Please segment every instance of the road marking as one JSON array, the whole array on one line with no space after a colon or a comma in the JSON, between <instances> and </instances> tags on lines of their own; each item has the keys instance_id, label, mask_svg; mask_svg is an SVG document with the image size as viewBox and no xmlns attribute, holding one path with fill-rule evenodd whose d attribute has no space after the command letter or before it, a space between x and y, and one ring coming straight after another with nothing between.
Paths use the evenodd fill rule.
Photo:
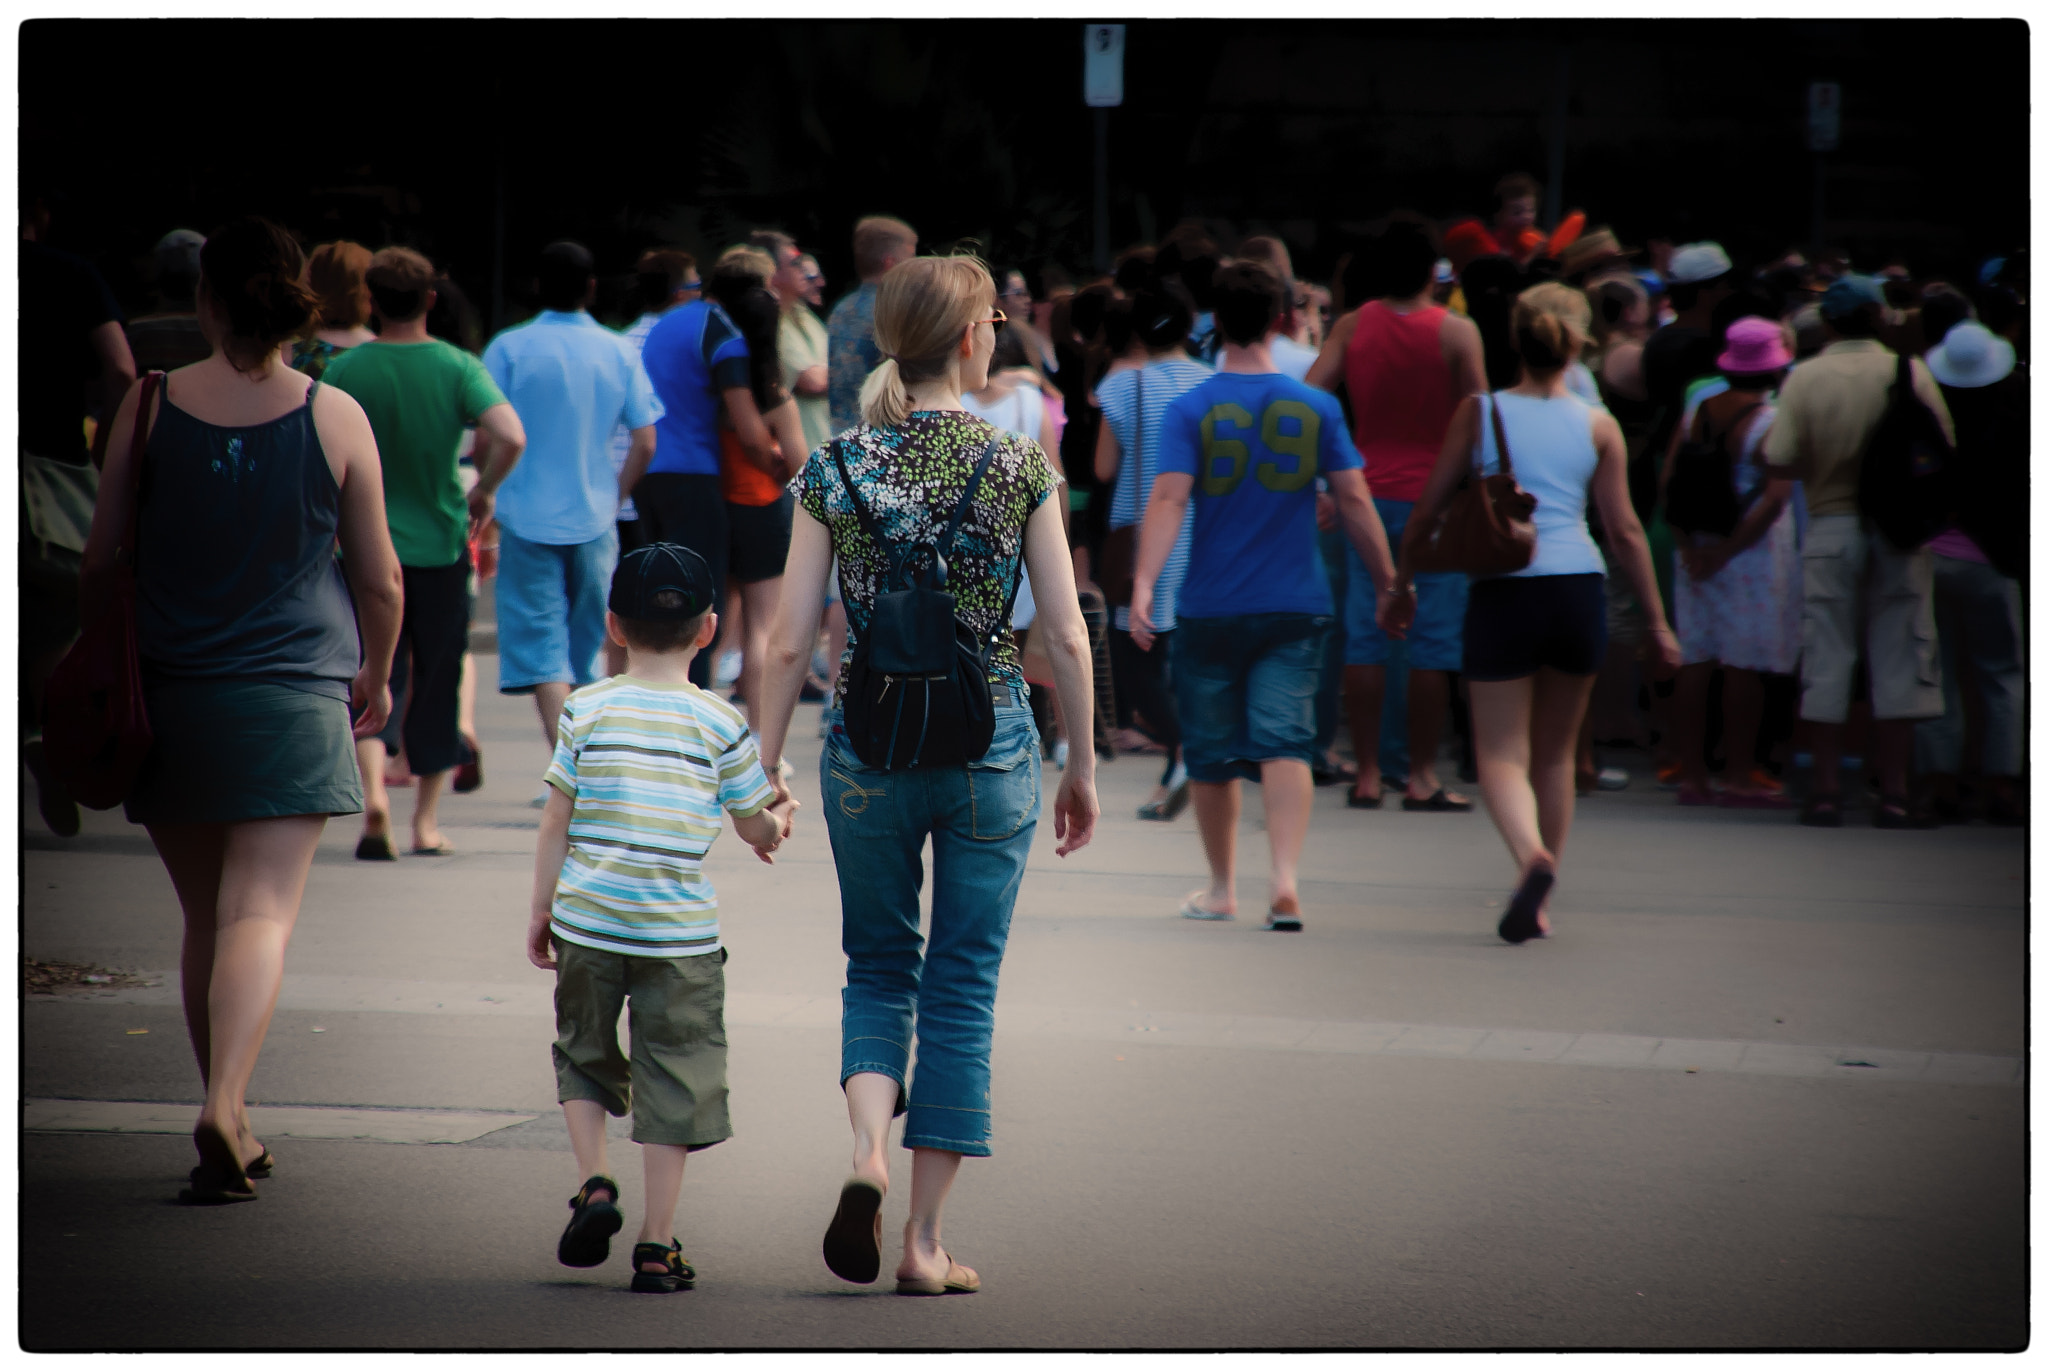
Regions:
<instances>
[{"instance_id":1,"label":"road marking","mask_svg":"<svg viewBox=\"0 0 2048 1371\"><path fill-rule=\"evenodd\" d=\"M279 1138L366 1141L407 1144L464 1143L506 1127L534 1120L538 1115L411 1110L257 1105L249 1108L252 1131L266 1140ZM24 1107L24 1131L42 1133L190 1134L200 1114L198 1105L124 1101L29 1099Z\"/></svg>"},{"instance_id":2,"label":"road marking","mask_svg":"<svg viewBox=\"0 0 2048 1371\"><path fill-rule=\"evenodd\" d=\"M1150 1045L1532 1062L1617 1068L1951 1084L2018 1085L2024 1080L2020 1056L1916 1051L1858 1045L1831 1046L1555 1031L1064 1007L998 1002L997 1037L1036 1035ZM440 982L287 974L277 1007L283 1011L408 1013L552 1018L552 982L542 977L520 983ZM837 1028L842 1005L836 992L828 995L728 993L726 1019L731 1026ZM32 1004L59 997L94 1004L177 1006L177 976L155 972L165 983L84 996L32 997Z\"/></svg>"}]
</instances>

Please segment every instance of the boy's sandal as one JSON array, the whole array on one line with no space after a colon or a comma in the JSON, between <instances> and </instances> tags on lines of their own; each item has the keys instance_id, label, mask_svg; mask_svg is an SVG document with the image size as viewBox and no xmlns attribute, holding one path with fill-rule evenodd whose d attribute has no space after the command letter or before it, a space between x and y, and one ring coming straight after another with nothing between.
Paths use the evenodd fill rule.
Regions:
<instances>
[{"instance_id":1,"label":"boy's sandal","mask_svg":"<svg viewBox=\"0 0 2048 1371\"><path fill-rule=\"evenodd\" d=\"M598 1175L589 1178L569 1203L573 1214L558 1243L558 1259L563 1265L585 1268L601 1265L609 1255L609 1238L622 1227L623 1220L615 1202L620 1192L617 1182L608 1176ZM611 1197L607 1200L591 1199L593 1191L608 1191Z\"/></svg>"},{"instance_id":2,"label":"boy's sandal","mask_svg":"<svg viewBox=\"0 0 2048 1371\"><path fill-rule=\"evenodd\" d=\"M179 1198L183 1203L199 1205L221 1205L253 1201L259 1198L246 1170L238 1160L233 1142L216 1126L202 1124L194 1129L193 1139L200 1156L200 1163L191 1174L189 1187L180 1192Z\"/></svg>"},{"instance_id":3,"label":"boy's sandal","mask_svg":"<svg viewBox=\"0 0 2048 1371\"><path fill-rule=\"evenodd\" d=\"M1838 828L1842 826L1842 811L1840 795L1814 795L1809 798L1799 817L1799 823L1804 826L1827 828Z\"/></svg>"},{"instance_id":4,"label":"boy's sandal","mask_svg":"<svg viewBox=\"0 0 2048 1371\"><path fill-rule=\"evenodd\" d=\"M681 1255L679 1241L672 1239L670 1244L637 1243L633 1250L634 1273L631 1284L632 1291L643 1293L667 1293L694 1288L695 1271ZM662 1262L666 1269L658 1272L644 1270L644 1263Z\"/></svg>"},{"instance_id":5,"label":"boy's sandal","mask_svg":"<svg viewBox=\"0 0 2048 1371\"><path fill-rule=\"evenodd\" d=\"M955 1293L977 1293L980 1288L980 1278L951 1259L950 1254L946 1254L949 1269L943 1278L932 1279L898 1280L895 1292L900 1295L923 1296L938 1296Z\"/></svg>"},{"instance_id":6,"label":"boy's sandal","mask_svg":"<svg viewBox=\"0 0 2048 1371\"><path fill-rule=\"evenodd\" d=\"M859 1284L870 1284L878 1278L881 1264L881 1188L871 1181L855 1175L844 1183L838 1205L823 1240L822 1251L827 1268L842 1279Z\"/></svg>"}]
</instances>

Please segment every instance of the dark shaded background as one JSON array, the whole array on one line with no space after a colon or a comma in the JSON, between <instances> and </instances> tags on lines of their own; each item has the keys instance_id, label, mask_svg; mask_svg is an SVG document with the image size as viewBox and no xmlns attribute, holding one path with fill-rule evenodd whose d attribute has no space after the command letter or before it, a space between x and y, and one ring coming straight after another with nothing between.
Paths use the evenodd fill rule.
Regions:
<instances>
[{"instance_id":1,"label":"dark shaded background","mask_svg":"<svg viewBox=\"0 0 2048 1371\"><path fill-rule=\"evenodd\" d=\"M58 193L52 243L92 257L131 308L147 305L148 248L162 232L256 210L316 241L415 244L452 272L489 319L501 259L500 324L527 312L532 255L548 240L572 235L594 248L615 314L632 257L648 244L676 242L706 258L756 224L786 227L820 255L833 296L852 283L848 230L861 213L892 212L915 224L928 248L973 236L997 262L1085 269L1092 257L1092 114L1082 102L1080 20L904 21L32 21L20 26L22 188ZM1827 160L1825 237L1868 269L1900 256L1923 274L1960 273L2027 234L2028 27L2019 21L1148 21L1128 28L1125 105L1109 116L1113 243L1154 238L1187 214L1210 217L1224 233L1282 232L1305 276L1325 274L1354 226L1399 205L1437 216L1485 212L1494 179L1510 168L1545 176L1560 49L1568 54L1563 202L1615 227L1626 244L1716 236L1740 259L1758 260L1810 239L1816 159L1804 147L1806 83L1834 79L1844 86L1843 143Z\"/></svg>"}]
</instances>

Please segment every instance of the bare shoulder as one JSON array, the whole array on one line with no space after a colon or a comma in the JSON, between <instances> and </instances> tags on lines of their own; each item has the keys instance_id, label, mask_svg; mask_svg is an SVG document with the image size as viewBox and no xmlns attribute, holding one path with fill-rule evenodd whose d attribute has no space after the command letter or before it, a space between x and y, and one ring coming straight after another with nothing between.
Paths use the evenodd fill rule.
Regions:
<instances>
[{"instance_id":1,"label":"bare shoulder","mask_svg":"<svg viewBox=\"0 0 2048 1371\"><path fill-rule=\"evenodd\" d=\"M1468 317L1448 310L1442 325L1441 337L1466 342L1478 343L1481 337L1477 325Z\"/></svg>"},{"instance_id":2,"label":"bare shoulder","mask_svg":"<svg viewBox=\"0 0 2048 1371\"><path fill-rule=\"evenodd\" d=\"M369 430L367 417L359 402L349 393L329 384L320 384L313 392L311 401L314 421L324 440L331 431L335 437L355 436Z\"/></svg>"}]
</instances>

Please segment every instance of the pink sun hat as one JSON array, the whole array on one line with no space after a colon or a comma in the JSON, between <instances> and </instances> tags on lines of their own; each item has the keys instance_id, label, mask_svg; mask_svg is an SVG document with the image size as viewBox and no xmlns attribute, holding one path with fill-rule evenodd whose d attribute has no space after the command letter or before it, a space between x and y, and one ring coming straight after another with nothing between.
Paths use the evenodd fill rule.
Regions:
<instances>
[{"instance_id":1,"label":"pink sun hat","mask_svg":"<svg viewBox=\"0 0 2048 1371\"><path fill-rule=\"evenodd\" d=\"M1788 367L1794 359L1784 345L1782 328L1779 323L1762 317L1748 316L1737 320L1729 326L1726 336L1726 349L1716 362L1717 368L1724 373L1737 375L1770 373Z\"/></svg>"}]
</instances>

